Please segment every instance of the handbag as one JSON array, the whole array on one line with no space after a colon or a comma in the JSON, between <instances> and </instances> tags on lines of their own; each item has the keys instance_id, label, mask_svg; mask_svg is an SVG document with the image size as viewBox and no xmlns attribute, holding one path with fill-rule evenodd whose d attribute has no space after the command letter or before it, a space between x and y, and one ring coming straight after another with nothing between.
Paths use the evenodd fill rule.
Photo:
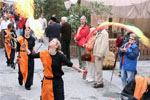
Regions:
<instances>
[{"instance_id":1,"label":"handbag","mask_svg":"<svg viewBox=\"0 0 150 100\"><path fill-rule=\"evenodd\" d=\"M91 55L90 54L86 54L86 53L82 55L81 58L82 61L91 61Z\"/></svg>"}]
</instances>

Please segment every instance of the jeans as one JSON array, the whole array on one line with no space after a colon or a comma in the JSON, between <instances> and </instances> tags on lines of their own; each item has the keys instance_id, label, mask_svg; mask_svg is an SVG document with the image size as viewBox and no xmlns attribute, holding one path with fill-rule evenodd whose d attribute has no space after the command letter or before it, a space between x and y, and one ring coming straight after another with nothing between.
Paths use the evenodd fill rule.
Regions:
<instances>
[{"instance_id":1,"label":"jeans","mask_svg":"<svg viewBox=\"0 0 150 100\"><path fill-rule=\"evenodd\" d=\"M121 77L123 86L124 86L128 83L135 78L135 71L126 71L122 70L121 73Z\"/></svg>"},{"instance_id":2,"label":"jeans","mask_svg":"<svg viewBox=\"0 0 150 100\"><path fill-rule=\"evenodd\" d=\"M17 31L18 29L18 21L15 21L16 27Z\"/></svg>"},{"instance_id":3,"label":"jeans","mask_svg":"<svg viewBox=\"0 0 150 100\"><path fill-rule=\"evenodd\" d=\"M23 28L18 28L19 35L22 36L23 34Z\"/></svg>"}]
</instances>

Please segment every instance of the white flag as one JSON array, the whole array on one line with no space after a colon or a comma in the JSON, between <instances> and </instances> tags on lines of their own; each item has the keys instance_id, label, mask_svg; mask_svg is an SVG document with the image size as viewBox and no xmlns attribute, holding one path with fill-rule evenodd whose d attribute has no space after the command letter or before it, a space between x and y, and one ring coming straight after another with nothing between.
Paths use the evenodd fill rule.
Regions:
<instances>
[{"instance_id":1,"label":"white flag","mask_svg":"<svg viewBox=\"0 0 150 100\"><path fill-rule=\"evenodd\" d=\"M76 4L78 0L70 0L71 5L72 4Z\"/></svg>"},{"instance_id":2,"label":"white flag","mask_svg":"<svg viewBox=\"0 0 150 100\"><path fill-rule=\"evenodd\" d=\"M66 1L65 3L64 1L65 8L68 10L71 6L71 5L70 1Z\"/></svg>"}]
</instances>

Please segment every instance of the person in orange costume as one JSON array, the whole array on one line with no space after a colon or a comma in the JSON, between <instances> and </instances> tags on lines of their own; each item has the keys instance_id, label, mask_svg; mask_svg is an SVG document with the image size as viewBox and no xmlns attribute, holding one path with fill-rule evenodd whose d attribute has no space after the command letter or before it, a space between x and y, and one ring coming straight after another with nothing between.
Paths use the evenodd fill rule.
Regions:
<instances>
[{"instance_id":1,"label":"person in orange costume","mask_svg":"<svg viewBox=\"0 0 150 100\"><path fill-rule=\"evenodd\" d=\"M12 32L13 28L13 24L9 23L11 24L8 24L8 29L4 30L4 36L5 44L4 42L5 48L6 57L7 61L6 60L7 66L10 66L10 64L12 68L14 64L15 50L17 48L13 47L13 43L11 43L15 41L13 39L17 37L15 33L16 32Z\"/></svg>"},{"instance_id":2,"label":"person in orange costume","mask_svg":"<svg viewBox=\"0 0 150 100\"><path fill-rule=\"evenodd\" d=\"M43 65L44 71L43 73L44 75L42 86L41 99L42 100L64 100L64 87L63 82L62 75L64 75L64 73L62 69L62 65L66 65L75 69L79 71L80 72L84 73L86 71L79 68L71 62L62 54L60 50L61 50L61 45L58 39L55 38L51 40L48 45L48 50L42 51L38 53L31 53L29 49L24 45L24 47L29 57L34 58L40 58Z\"/></svg>"},{"instance_id":3,"label":"person in orange costume","mask_svg":"<svg viewBox=\"0 0 150 100\"><path fill-rule=\"evenodd\" d=\"M17 59L19 59L19 70L18 74L19 74L18 80L20 85L24 84L23 83L24 80L25 88L28 90L30 90L31 85L33 85L33 81L34 67L34 59L28 57L26 53L24 48L21 46L24 44L26 44L27 48L32 52L35 52L34 48L35 44L35 40L32 36L31 34L30 36L31 29L29 27L25 27L24 25L23 32L23 36L21 36L17 38L18 42L17 43Z\"/></svg>"},{"instance_id":4,"label":"person in orange costume","mask_svg":"<svg viewBox=\"0 0 150 100\"><path fill-rule=\"evenodd\" d=\"M123 97L128 97L129 99L130 100L150 100L150 77L146 77L136 76L134 80L133 80L129 83L126 85L121 94L123 99Z\"/></svg>"},{"instance_id":5,"label":"person in orange costume","mask_svg":"<svg viewBox=\"0 0 150 100\"><path fill-rule=\"evenodd\" d=\"M146 77L136 76L135 79L134 79L126 85L121 94L121 100L150 100L150 77ZM114 98L110 98L109 100L115 100Z\"/></svg>"}]
</instances>

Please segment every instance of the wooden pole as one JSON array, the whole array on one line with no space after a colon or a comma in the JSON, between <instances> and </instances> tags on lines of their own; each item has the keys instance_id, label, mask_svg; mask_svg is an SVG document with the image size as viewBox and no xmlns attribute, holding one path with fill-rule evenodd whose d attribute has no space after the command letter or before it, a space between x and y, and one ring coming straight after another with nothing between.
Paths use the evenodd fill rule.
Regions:
<instances>
[{"instance_id":1,"label":"wooden pole","mask_svg":"<svg viewBox=\"0 0 150 100\"><path fill-rule=\"evenodd\" d=\"M78 0L78 6L79 16L81 16L80 6L81 4L81 0Z\"/></svg>"}]
</instances>

